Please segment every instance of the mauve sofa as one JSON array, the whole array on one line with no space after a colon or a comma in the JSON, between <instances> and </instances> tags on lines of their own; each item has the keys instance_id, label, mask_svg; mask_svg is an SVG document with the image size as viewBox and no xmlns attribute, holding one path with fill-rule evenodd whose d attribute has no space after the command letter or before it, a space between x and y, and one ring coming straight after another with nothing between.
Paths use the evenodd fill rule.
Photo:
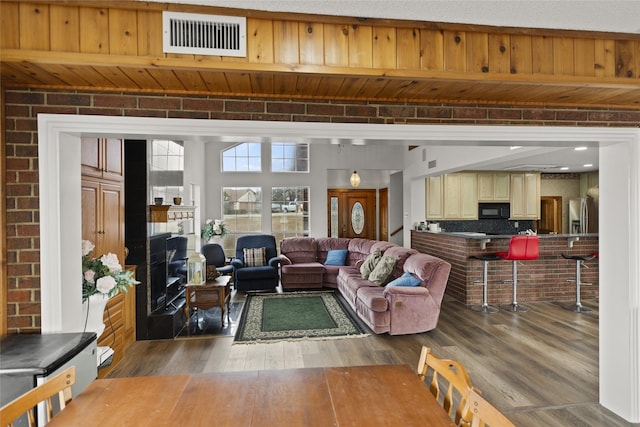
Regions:
<instances>
[{"instance_id":1,"label":"mauve sofa","mask_svg":"<svg viewBox=\"0 0 640 427\"><path fill-rule=\"evenodd\" d=\"M281 240L281 283L284 290L320 288L334 288L338 290L363 322L367 324L373 332L378 334L387 332L391 335L409 334L429 331L436 327L451 265L444 260L387 242L363 239L300 237ZM362 263L375 249L380 249L381 254L390 256L398 260L388 281L399 277L407 271L421 281L416 287L396 286L379 286L361 276L360 267ZM329 250L347 249L348 253L343 266L324 265Z\"/></svg>"}]
</instances>

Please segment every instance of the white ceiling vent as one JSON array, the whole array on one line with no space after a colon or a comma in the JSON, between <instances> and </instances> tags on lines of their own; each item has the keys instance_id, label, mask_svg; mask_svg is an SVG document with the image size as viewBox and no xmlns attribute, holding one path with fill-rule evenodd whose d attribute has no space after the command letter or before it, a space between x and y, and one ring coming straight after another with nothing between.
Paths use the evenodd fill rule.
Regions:
<instances>
[{"instance_id":1,"label":"white ceiling vent","mask_svg":"<svg viewBox=\"0 0 640 427\"><path fill-rule=\"evenodd\" d=\"M242 57L246 57L246 17L237 17L169 12L163 11L163 49L165 53L174 53Z\"/></svg>"}]
</instances>

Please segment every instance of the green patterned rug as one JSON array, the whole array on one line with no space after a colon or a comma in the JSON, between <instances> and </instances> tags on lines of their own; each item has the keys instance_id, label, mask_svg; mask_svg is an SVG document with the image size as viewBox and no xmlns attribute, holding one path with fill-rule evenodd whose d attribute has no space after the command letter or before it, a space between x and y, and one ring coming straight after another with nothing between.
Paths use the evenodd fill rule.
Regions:
<instances>
[{"instance_id":1,"label":"green patterned rug","mask_svg":"<svg viewBox=\"0 0 640 427\"><path fill-rule=\"evenodd\" d=\"M248 294L234 343L274 342L282 340L323 339L367 336L363 328L339 299L335 292L299 292L275 294Z\"/></svg>"}]
</instances>

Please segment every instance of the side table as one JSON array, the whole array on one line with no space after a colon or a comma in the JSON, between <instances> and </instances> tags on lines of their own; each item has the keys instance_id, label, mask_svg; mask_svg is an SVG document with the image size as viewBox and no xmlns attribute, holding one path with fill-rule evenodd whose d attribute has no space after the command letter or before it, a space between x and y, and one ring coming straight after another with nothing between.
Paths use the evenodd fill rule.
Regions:
<instances>
[{"instance_id":1,"label":"side table","mask_svg":"<svg viewBox=\"0 0 640 427\"><path fill-rule=\"evenodd\" d=\"M185 310L186 326L188 333L190 333L189 325L190 315L191 308L206 310L215 307L220 307L221 311L221 320L222 326L224 326L225 306L228 315L230 308L230 276L218 276L216 279L208 281L201 285L185 285L185 295L186 301L184 309Z\"/></svg>"}]
</instances>

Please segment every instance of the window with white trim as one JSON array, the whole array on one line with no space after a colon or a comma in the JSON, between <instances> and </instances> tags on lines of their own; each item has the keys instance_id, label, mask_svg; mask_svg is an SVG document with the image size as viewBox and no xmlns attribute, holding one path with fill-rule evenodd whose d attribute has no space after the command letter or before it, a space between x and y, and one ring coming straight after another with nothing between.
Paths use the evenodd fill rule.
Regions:
<instances>
[{"instance_id":1,"label":"window with white trim","mask_svg":"<svg viewBox=\"0 0 640 427\"><path fill-rule=\"evenodd\" d=\"M244 142L222 151L222 172L261 172L261 143L257 142Z\"/></svg>"},{"instance_id":2,"label":"window with white trim","mask_svg":"<svg viewBox=\"0 0 640 427\"><path fill-rule=\"evenodd\" d=\"M277 142L271 142L271 168L272 172L309 172L309 144L305 143Z\"/></svg>"},{"instance_id":3,"label":"window with white trim","mask_svg":"<svg viewBox=\"0 0 640 427\"><path fill-rule=\"evenodd\" d=\"M271 201L272 233L275 237L279 247L280 241L285 238L290 237L300 237L309 235L309 187L272 187Z\"/></svg>"}]
</instances>

